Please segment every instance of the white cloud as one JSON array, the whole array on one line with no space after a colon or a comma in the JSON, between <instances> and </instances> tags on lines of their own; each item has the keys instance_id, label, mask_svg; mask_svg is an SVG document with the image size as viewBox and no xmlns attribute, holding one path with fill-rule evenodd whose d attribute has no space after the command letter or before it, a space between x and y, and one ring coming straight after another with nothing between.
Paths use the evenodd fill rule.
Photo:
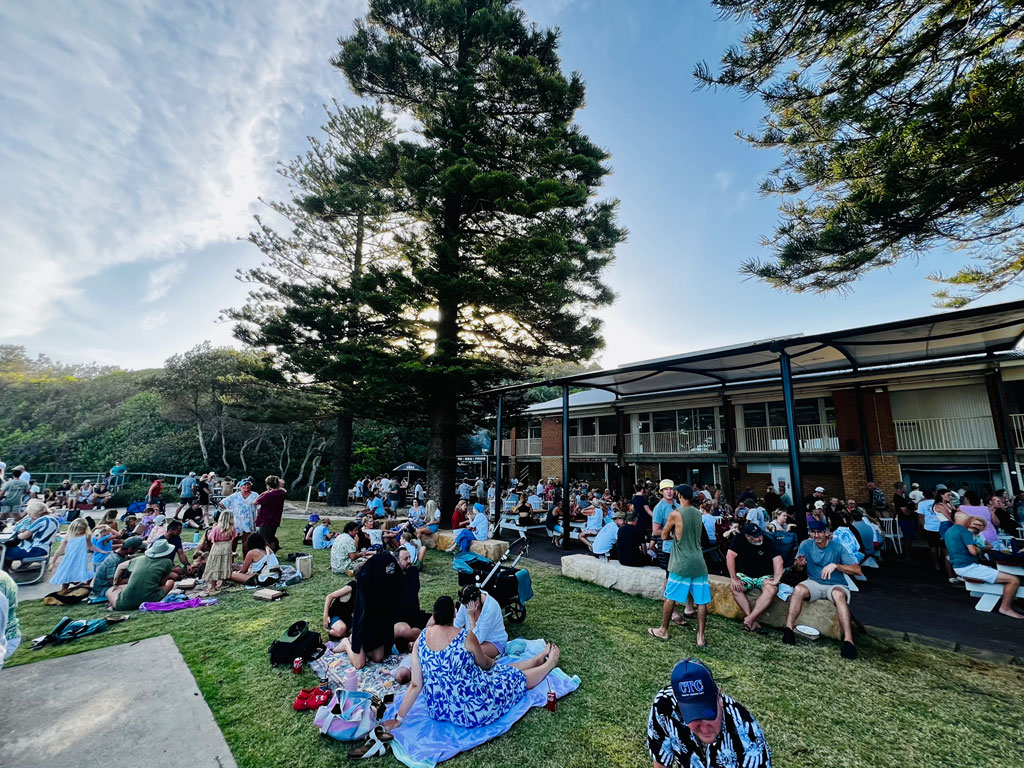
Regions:
<instances>
[{"instance_id":1,"label":"white cloud","mask_svg":"<svg viewBox=\"0 0 1024 768\"><path fill-rule=\"evenodd\" d=\"M47 284L47 298L73 305L91 279L118 265L152 261L158 264L138 292L151 302L162 298L185 265L179 258L215 243L230 242L248 233L259 196L274 197L283 189L275 167L302 149L304 138L322 119L321 103L345 91L344 82L329 64L338 36L346 34L361 5L355 2L251 2L219 6L148 1L86 4L65 2L0 4L0 167L0 270L30 271ZM30 292L10 292L0 307L0 339L59 330L63 312L38 312Z\"/></svg>"},{"instance_id":2,"label":"white cloud","mask_svg":"<svg viewBox=\"0 0 1024 768\"><path fill-rule=\"evenodd\" d=\"M166 311L160 310L145 314L139 321L139 328L144 331L148 331L153 330L168 323L169 317Z\"/></svg>"}]
</instances>

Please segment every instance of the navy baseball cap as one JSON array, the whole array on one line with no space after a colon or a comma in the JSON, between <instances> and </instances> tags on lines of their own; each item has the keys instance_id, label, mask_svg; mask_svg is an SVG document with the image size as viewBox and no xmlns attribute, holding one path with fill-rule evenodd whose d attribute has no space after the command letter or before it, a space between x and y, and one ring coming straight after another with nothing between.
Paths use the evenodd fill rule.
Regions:
<instances>
[{"instance_id":1,"label":"navy baseball cap","mask_svg":"<svg viewBox=\"0 0 1024 768\"><path fill-rule=\"evenodd\" d=\"M824 531L829 530L827 526L824 522L817 520L810 520L807 525L808 531Z\"/></svg>"},{"instance_id":2,"label":"navy baseball cap","mask_svg":"<svg viewBox=\"0 0 1024 768\"><path fill-rule=\"evenodd\" d=\"M679 714L685 725L696 720L712 720L717 718L719 690L709 669L701 662L691 657L678 662L673 669L671 679L671 686Z\"/></svg>"},{"instance_id":3,"label":"navy baseball cap","mask_svg":"<svg viewBox=\"0 0 1024 768\"><path fill-rule=\"evenodd\" d=\"M675 486L675 492L684 499L690 501L693 499L694 493L692 486L685 484L682 484Z\"/></svg>"},{"instance_id":4,"label":"navy baseball cap","mask_svg":"<svg viewBox=\"0 0 1024 768\"><path fill-rule=\"evenodd\" d=\"M746 535L753 537L759 537L764 535L763 529L757 524L753 522L749 522L744 525L742 532Z\"/></svg>"}]
</instances>

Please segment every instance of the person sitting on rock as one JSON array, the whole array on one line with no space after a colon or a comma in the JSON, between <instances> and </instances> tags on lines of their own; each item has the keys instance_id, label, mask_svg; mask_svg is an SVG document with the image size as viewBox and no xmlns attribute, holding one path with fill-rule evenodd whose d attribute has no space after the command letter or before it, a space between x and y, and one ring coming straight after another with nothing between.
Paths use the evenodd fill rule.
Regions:
<instances>
[{"instance_id":1,"label":"person sitting on rock","mask_svg":"<svg viewBox=\"0 0 1024 768\"><path fill-rule=\"evenodd\" d=\"M617 528L616 535L617 556L620 564L624 566L635 567L642 567L653 564L655 555L647 540L646 531L642 528L637 512L631 510L625 514L625 523Z\"/></svg>"},{"instance_id":2,"label":"person sitting on rock","mask_svg":"<svg viewBox=\"0 0 1024 768\"><path fill-rule=\"evenodd\" d=\"M461 552L468 552L473 541L486 541L489 537L489 522L486 515L484 505L478 502L473 505L475 515L472 521L466 521L462 523L463 528L457 532L453 543L447 551L452 552L457 549Z\"/></svg>"},{"instance_id":3,"label":"person sitting on rock","mask_svg":"<svg viewBox=\"0 0 1024 768\"><path fill-rule=\"evenodd\" d=\"M611 521L605 524L597 535L593 540L592 545L588 540L588 544L594 554L606 560L610 555L617 542L619 529L625 524L625 514L620 511L616 511L613 515Z\"/></svg>"},{"instance_id":4,"label":"person sitting on rock","mask_svg":"<svg viewBox=\"0 0 1024 768\"><path fill-rule=\"evenodd\" d=\"M849 605L850 591L846 584L845 575L861 575L861 568L851 553L836 541L832 540L828 526L823 522L814 520L807 524L811 538L800 543L793 568L797 571L806 570L807 578L796 586L790 599L786 625L783 634L783 643L791 645L795 644L794 628L805 602L826 599L834 603L843 633L841 657L852 660L858 657L852 634L852 617Z\"/></svg>"},{"instance_id":5,"label":"person sitting on rock","mask_svg":"<svg viewBox=\"0 0 1024 768\"><path fill-rule=\"evenodd\" d=\"M743 527L742 534L734 537L726 556L726 561L733 598L744 614L743 626L746 631L767 634L758 621L758 617L769 608L778 591L778 587L783 575L783 558L777 553L773 542L756 523L748 522ZM752 588L758 588L762 591L752 607L745 593Z\"/></svg>"},{"instance_id":6,"label":"person sitting on rock","mask_svg":"<svg viewBox=\"0 0 1024 768\"><path fill-rule=\"evenodd\" d=\"M596 499L588 503L591 505L583 508L583 513L587 519L583 529L579 534L579 541L593 551L593 540L597 537L604 526L604 516L603 505L601 501Z\"/></svg>"}]
</instances>

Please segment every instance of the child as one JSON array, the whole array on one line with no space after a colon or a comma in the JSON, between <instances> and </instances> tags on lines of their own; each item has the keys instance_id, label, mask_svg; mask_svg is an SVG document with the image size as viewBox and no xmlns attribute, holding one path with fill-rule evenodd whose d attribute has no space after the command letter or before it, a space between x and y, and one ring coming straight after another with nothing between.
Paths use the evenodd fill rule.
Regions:
<instances>
[{"instance_id":1,"label":"child","mask_svg":"<svg viewBox=\"0 0 1024 768\"><path fill-rule=\"evenodd\" d=\"M116 508L107 511L101 524L112 530L116 535L118 533L117 512Z\"/></svg>"},{"instance_id":2,"label":"child","mask_svg":"<svg viewBox=\"0 0 1024 768\"><path fill-rule=\"evenodd\" d=\"M104 524L100 524L92 531L91 540L94 553L92 559L94 566L99 565L113 550L114 546L115 532L111 530Z\"/></svg>"},{"instance_id":3,"label":"child","mask_svg":"<svg viewBox=\"0 0 1024 768\"><path fill-rule=\"evenodd\" d=\"M158 515L158 509L154 506L147 506L139 524L139 529L134 532L135 534L147 539L155 523L156 518Z\"/></svg>"},{"instance_id":4,"label":"child","mask_svg":"<svg viewBox=\"0 0 1024 768\"><path fill-rule=\"evenodd\" d=\"M231 574L232 568L233 543L237 534L234 524L234 517L231 511L226 509L221 511L217 523L207 534L212 544L205 568L204 577L210 584L210 593L219 590L223 581L228 580Z\"/></svg>"},{"instance_id":5,"label":"child","mask_svg":"<svg viewBox=\"0 0 1024 768\"><path fill-rule=\"evenodd\" d=\"M312 544L313 531L320 521L320 516L315 511L309 515L304 531L303 538L303 542L306 546Z\"/></svg>"},{"instance_id":6,"label":"child","mask_svg":"<svg viewBox=\"0 0 1024 768\"><path fill-rule=\"evenodd\" d=\"M72 522L67 532L67 536L59 547L54 560L54 573L50 580L50 584L68 586L77 583L88 583L92 578L89 560L89 551L95 551L88 535L89 528L84 520L79 519Z\"/></svg>"}]
</instances>

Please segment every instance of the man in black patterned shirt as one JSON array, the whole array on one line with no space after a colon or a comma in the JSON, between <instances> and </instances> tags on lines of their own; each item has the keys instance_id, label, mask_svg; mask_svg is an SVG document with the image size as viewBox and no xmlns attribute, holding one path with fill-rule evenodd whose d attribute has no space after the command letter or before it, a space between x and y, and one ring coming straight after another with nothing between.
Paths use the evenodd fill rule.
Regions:
<instances>
[{"instance_id":1,"label":"man in black patterned shirt","mask_svg":"<svg viewBox=\"0 0 1024 768\"><path fill-rule=\"evenodd\" d=\"M720 692L708 668L698 660L690 658L679 661L673 669L671 684L656 695L650 713L648 727L648 746L655 768L771 768L771 754L760 725L744 707L730 697Z\"/></svg>"}]
</instances>

